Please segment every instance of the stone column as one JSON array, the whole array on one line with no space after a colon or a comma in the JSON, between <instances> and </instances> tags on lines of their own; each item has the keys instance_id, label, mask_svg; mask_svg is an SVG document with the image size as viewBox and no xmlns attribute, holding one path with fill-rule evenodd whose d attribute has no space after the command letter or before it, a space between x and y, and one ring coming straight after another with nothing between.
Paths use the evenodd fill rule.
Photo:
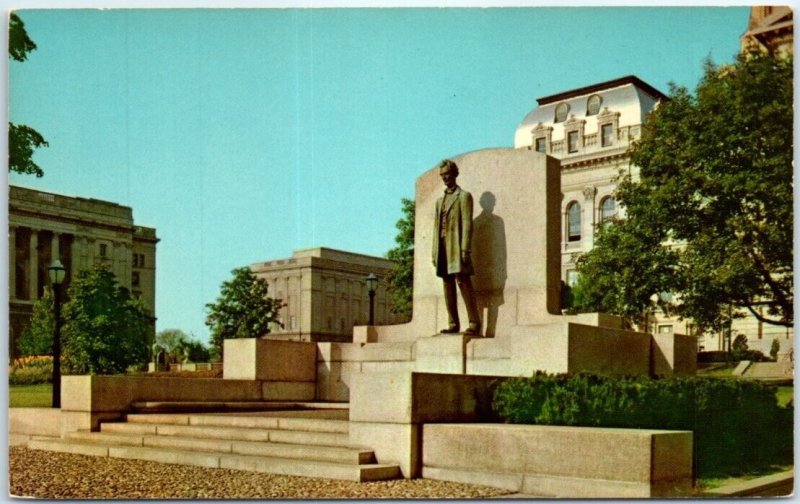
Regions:
<instances>
[{"instance_id":1,"label":"stone column","mask_svg":"<svg viewBox=\"0 0 800 504\"><path fill-rule=\"evenodd\" d=\"M71 267L72 271L70 272L71 278L76 278L79 271L83 269L82 252L80 244L83 242L83 238L77 235L73 235L73 239L71 245Z\"/></svg>"},{"instance_id":2,"label":"stone column","mask_svg":"<svg viewBox=\"0 0 800 504\"><path fill-rule=\"evenodd\" d=\"M51 262L57 259L61 260L60 253L60 233L56 232L53 232L51 242Z\"/></svg>"},{"instance_id":3,"label":"stone column","mask_svg":"<svg viewBox=\"0 0 800 504\"><path fill-rule=\"evenodd\" d=\"M10 226L9 231L9 299L16 299L16 226Z\"/></svg>"},{"instance_id":4,"label":"stone column","mask_svg":"<svg viewBox=\"0 0 800 504\"><path fill-rule=\"evenodd\" d=\"M29 300L34 300L38 299L38 234L39 230L31 229L29 248L29 260L28 264L29 270Z\"/></svg>"},{"instance_id":5,"label":"stone column","mask_svg":"<svg viewBox=\"0 0 800 504\"><path fill-rule=\"evenodd\" d=\"M595 207L595 203L597 191L596 187L592 186L588 186L583 189L584 205L582 224L582 250L591 250L594 245L595 224L597 211Z\"/></svg>"}]
</instances>

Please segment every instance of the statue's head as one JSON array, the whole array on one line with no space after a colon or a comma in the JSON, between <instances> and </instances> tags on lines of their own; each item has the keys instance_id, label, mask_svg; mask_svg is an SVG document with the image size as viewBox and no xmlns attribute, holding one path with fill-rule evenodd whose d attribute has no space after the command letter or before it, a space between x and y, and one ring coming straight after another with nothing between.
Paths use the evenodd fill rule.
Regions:
<instances>
[{"instance_id":1,"label":"statue's head","mask_svg":"<svg viewBox=\"0 0 800 504\"><path fill-rule=\"evenodd\" d=\"M439 165L439 173L442 180L445 185L448 189L453 188L456 184L456 179L459 173L456 163L450 160L443 160Z\"/></svg>"},{"instance_id":2,"label":"statue's head","mask_svg":"<svg viewBox=\"0 0 800 504\"><path fill-rule=\"evenodd\" d=\"M438 167L440 176L446 173L450 173L455 177L459 176L459 170L457 164L451 160L447 159L439 163Z\"/></svg>"}]
</instances>

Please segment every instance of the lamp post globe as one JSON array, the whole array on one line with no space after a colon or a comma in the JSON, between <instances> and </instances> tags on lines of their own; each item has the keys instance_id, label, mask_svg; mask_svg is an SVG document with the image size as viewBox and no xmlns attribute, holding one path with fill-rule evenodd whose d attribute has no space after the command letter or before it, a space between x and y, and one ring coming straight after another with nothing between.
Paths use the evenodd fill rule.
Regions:
<instances>
[{"instance_id":1,"label":"lamp post globe","mask_svg":"<svg viewBox=\"0 0 800 504\"><path fill-rule=\"evenodd\" d=\"M60 315L61 293L61 287L66 275L66 270L59 259L55 259L48 268L49 278L53 287L54 301L54 324L53 347L52 346L53 355L52 398L51 403L53 408L60 408L61 374L61 344L60 337L61 319Z\"/></svg>"}]
</instances>

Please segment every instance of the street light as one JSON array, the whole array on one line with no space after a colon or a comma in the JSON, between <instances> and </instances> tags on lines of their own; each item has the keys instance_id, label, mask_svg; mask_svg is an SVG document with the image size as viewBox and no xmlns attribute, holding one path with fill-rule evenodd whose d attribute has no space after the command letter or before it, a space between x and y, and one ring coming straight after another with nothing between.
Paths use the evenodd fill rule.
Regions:
<instances>
[{"instance_id":1,"label":"street light","mask_svg":"<svg viewBox=\"0 0 800 504\"><path fill-rule=\"evenodd\" d=\"M378 279L372 272L365 279L369 294L369 324L370 326L374 325L374 302Z\"/></svg>"},{"instance_id":2,"label":"street light","mask_svg":"<svg viewBox=\"0 0 800 504\"><path fill-rule=\"evenodd\" d=\"M66 270L59 259L55 259L48 270L50 280L53 287L54 297L54 330L53 345L52 408L60 408L61 374L60 362L61 354L60 328L61 324L60 311L60 303L61 285L64 280L66 274Z\"/></svg>"}]
</instances>

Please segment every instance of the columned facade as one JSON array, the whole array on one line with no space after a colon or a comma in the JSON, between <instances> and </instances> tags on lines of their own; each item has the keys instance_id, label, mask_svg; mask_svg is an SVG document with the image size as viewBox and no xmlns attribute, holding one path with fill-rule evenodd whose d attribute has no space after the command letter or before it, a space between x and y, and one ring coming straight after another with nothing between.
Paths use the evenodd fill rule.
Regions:
<instances>
[{"instance_id":1,"label":"columned facade","mask_svg":"<svg viewBox=\"0 0 800 504\"><path fill-rule=\"evenodd\" d=\"M131 208L99 200L69 197L10 185L9 190L9 354L11 358L18 356L17 341L29 324L34 302L41 297L49 283L47 269L55 259L59 259L67 271L62 290L66 299L70 285L78 273L98 262L107 263L121 285L129 289L135 297L139 297L152 317L154 334L155 310L155 251L158 240L154 229L134 226ZM140 280L134 285L133 278Z\"/></svg>"}]
</instances>

